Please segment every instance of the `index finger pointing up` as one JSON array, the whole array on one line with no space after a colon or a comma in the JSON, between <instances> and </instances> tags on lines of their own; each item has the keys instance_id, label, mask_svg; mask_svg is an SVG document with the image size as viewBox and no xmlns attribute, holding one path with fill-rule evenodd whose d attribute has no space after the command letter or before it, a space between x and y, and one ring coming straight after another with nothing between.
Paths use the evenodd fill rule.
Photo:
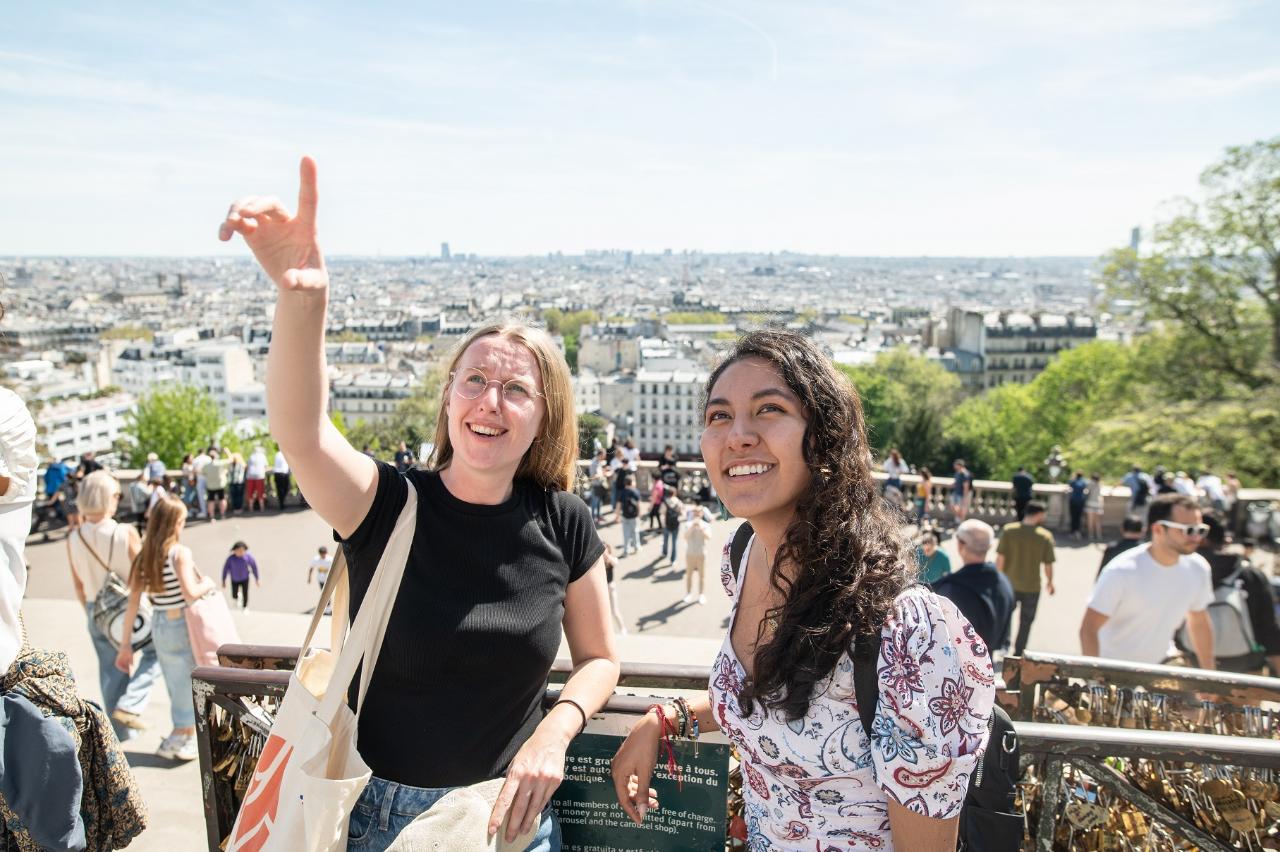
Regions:
<instances>
[{"instance_id":1,"label":"index finger pointing up","mask_svg":"<svg viewBox=\"0 0 1280 852\"><path fill-rule=\"evenodd\" d=\"M309 156L303 156L300 165L300 183L297 215L299 219L311 224L315 223L318 198L317 183L317 168L315 160Z\"/></svg>"}]
</instances>

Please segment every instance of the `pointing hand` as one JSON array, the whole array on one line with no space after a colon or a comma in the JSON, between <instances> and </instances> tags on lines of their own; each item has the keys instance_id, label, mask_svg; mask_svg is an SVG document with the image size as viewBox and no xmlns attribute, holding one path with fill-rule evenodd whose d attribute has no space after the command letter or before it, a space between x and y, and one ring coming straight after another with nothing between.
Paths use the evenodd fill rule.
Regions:
<instances>
[{"instance_id":1,"label":"pointing hand","mask_svg":"<svg viewBox=\"0 0 1280 852\"><path fill-rule=\"evenodd\" d=\"M266 273L281 290L322 293L328 286L328 275L317 239L316 221L317 199L317 169L315 160L304 156L300 165L300 184L297 213L293 215L274 197L246 196L233 203L219 229L219 239L226 242L237 232L241 235Z\"/></svg>"}]
</instances>

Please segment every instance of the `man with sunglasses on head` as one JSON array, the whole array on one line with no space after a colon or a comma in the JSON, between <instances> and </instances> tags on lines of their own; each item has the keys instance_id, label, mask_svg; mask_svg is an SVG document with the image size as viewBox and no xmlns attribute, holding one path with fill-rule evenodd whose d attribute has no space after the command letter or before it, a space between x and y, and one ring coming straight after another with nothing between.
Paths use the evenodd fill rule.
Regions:
<instances>
[{"instance_id":1,"label":"man with sunglasses on head","mask_svg":"<svg viewBox=\"0 0 1280 852\"><path fill-rule=\"evenodd\" d=\"M1146 663L1159 664L1168 656L1172 636L1184 618L1201 668L1214 669L1214 635L1206 608L1214 599L1210 565L1196 552L1208 531L1195 498L1171 492L1152 499L1147 513L1151 542L1126 550L1108 564L1095 585L1079 632L1084 655Z\"/></svg>"}]
</instances>

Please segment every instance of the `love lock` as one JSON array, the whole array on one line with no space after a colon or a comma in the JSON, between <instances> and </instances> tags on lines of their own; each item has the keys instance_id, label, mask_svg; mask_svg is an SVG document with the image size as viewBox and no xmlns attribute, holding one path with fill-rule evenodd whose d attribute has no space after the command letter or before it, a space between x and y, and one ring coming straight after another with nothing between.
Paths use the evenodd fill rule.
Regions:
<instances>
[{"instance_id":1,"label":"love lock","mask_svg":"<svg viewBox=\"0 0 1280 852\"><path fill-rule=\"evenodd\" d=\"M1108 822L1109 812L1107 808L1099 804L1079 799L1073 799L1065 805L1064 816L1073 828L1080 831L1089 831L1102 827Z\"/></svg>"}]
</instances>

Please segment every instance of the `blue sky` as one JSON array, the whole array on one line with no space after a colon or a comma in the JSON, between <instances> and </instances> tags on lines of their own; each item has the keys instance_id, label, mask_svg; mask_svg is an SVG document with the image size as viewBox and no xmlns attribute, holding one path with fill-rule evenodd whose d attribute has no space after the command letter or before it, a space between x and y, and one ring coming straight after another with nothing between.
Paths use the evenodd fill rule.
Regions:
<instances>
[{"instance_id":1,"label":"blue sky","mask_svg":"<svg viewBox=\"0 0 1280 852\"><path fill-rule=\"evenodd\" d=\"M1227 147L1280 133L1280 2L1220 0L1001 0L889 2L660 2L240 3L26 3L7 9L0 40L0 254L243 255L215 241L216 227L231 200L245 193L296 196L296 163L303 152L319 159L322 243L329 254L434 254L444 239L458 252L521 254L604 248L746 251L788 250L855 255L1093 255L1127 241L1130 226L1151 221L1163 199L1195 191L1198 173Z\"/></svg>"}]
</instances>

